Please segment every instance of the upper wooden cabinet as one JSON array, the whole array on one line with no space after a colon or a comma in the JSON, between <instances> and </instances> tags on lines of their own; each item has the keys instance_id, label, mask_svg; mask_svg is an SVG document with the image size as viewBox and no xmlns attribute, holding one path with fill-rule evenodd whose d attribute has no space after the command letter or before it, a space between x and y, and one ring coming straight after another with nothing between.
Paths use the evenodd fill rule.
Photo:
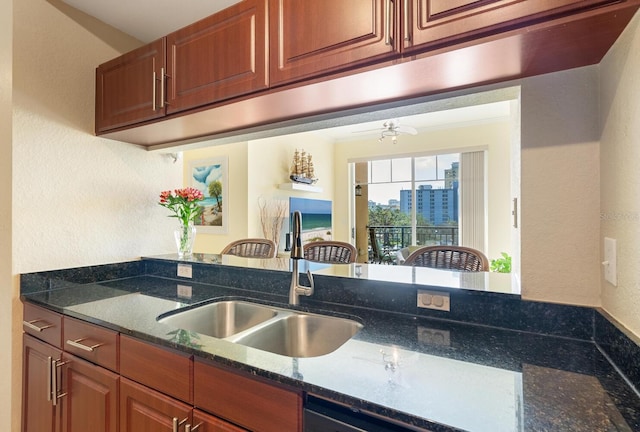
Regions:
<instances>
[{"instance_id":1,"label":"upper wooden cabinet","mask_svg":"<svg viewBox=\"0 0 640 432\"><path fill-rule=\"evenodd\" d=\"M196 23L167 35L167 113L172 113L238 96L268 87L267 58L267 0L245 0Z\"/></svg>"},{"instance_id":2,"label":"upper wooden cabinet","mask_svg":"<svg viewBox=\"0 0 640 432\"><path fill-rule=\"evenodd\" d=\"M619 3L621 0L537 0L533 1L511 0L403 0L402 31L402 46L403 52L450 44L526 25L533 22L612 3Z\"/></svg>"},{"instance_id":3,"label":"upper wooden cabinet","mask_svg":"<svg viewBox=\"0 0 640 432\"><path fill-rule=\"evenodd\" d=\"M312 1L286 0L270 0L269 7L270 47L270 79L272 85L279 84L310 77L387 58L399 53L396 43L398 24L399 0L334 0Z\"/></svg>"},{"instance_id":4,"label":"upper wooden cabinet","mask_svg":"<svg viewBox=\"0 0 640 432\"><path fill-rule=\"evenodd\" d=\"M163 77L165 69L165 42L163 38L121 56L99 66L96 71L96 133L149 120L155 119L165 115L163 104Z\"/></svg>"}]
</instances>

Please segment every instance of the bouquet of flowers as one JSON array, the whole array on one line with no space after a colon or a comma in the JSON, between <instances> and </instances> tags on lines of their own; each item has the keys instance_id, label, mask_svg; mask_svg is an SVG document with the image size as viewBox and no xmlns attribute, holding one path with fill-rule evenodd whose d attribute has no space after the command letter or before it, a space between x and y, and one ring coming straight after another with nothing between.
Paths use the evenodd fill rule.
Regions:
<instances>
[{"instance_id":1,"label":"bouquet of flowers","mask_svg":"<svg viewBox=\"0 0 640 432\"><path fill-rule=\"evenodd\" d=\"M191 187L180 189L175 189L173 192L169 191L161 191L159 204L175 213L169 217L177 217L181 222L183 226L189 225L189 222L193 222L202 212L202 208L198 203L204 199L203 193L199 190Z\"/></svg>"}]
</instances>

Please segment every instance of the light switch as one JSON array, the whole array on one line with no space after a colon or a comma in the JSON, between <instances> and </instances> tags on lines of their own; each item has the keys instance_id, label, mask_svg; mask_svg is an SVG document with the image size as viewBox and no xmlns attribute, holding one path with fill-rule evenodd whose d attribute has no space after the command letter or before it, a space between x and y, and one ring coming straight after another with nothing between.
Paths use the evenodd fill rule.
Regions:
<instances>
[{"instance_id":1,"label":"light switch","mask_svg":"<svg viewBox=\"0 0 640 432\"><path fill-rule=\"evenodd\" d=\"M616 239L608 238L604 237L604 262L602 263L604 268L604 279L613 285L617 287L617 280Z\"/></svg>"}]
</instances>

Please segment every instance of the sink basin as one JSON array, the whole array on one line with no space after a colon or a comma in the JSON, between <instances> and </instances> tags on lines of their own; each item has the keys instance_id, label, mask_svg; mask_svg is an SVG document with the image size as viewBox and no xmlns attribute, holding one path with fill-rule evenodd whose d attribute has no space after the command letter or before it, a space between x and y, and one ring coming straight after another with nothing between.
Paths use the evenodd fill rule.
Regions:
<instances>
[{"instance_id":1,"label":"sink basin","mask_svg":"<svg viewBox=\"0 0 640 432\"><path fill-rule=\"evenodd\" d=\"M289 357L316 357L333 352L351 338L363 327L361 323L350 319L297 311L285 308L275 307L239 300L231 300L212 303L159 317L158 322L174 327L230 341L235 343Z\"/></svg>"},{"instance_id":2,"label":"sink basin","mask_svg":"<svg viewBox=\"0 0 640 432\"><path fill-rule=\"evenodd\" d=\"M255 326L276 316L278 311L270 307L243 301L223 301L211 303L167 316L157 321L175 327L218 338L226 338Z\"/></svg>"},{"instance_id":3,"label":"sink basin","mask_svg":"<svg viewBox=\"0 0 640 432\"><path fill-rule=\"evenodd\" d=\"M323 355L334 351L356 334L363 327L360 323L347 319L320 315L301 313L293 313L275 320L268 325L262 326L254 331L250 331L233 341L239 344L290 357L313 357Z\"/></svg>"}]
</instances>

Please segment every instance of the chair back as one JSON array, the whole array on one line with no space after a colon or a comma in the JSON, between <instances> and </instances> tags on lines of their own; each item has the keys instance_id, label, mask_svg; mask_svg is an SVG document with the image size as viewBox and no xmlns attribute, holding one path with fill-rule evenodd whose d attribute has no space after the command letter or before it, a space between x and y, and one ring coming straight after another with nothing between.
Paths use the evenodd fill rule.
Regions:
<instances>
[{"instance_id":1,"label":"chair back","mask_svg":"<svg viewBox=\"0 0 640 432\"><path fill-rule=\"evenodd\" d=\"M276 244L271 240L263 238L248 238L234 241L230 243L222 250L221 254L235 255L236 256L254 258L274 258L276 255Z\"/></svg>"},{"instance_id":2,"label":"chair back","mask_svg":"<svg viewBox=\"0 0 640 432\"><path fill-rule=\"evenodd\" d=\"M304 258L309 261L325 263L337 263L341 264L352 263L356 262L357 252L355 247L349 243L338 241L314 241L306 244L303 247Z\"/></svg>"},{"instance_id":3,"label":"chair back","mask_svg":"<svg viewBox=\"0 0 640 432\"><path fill-rule=\"evenodd\" d=\"M393 260L388 252L384 252L381 247L379 242L375 234L375 228L368 228L372 255L370 261L370 262L375 263L391 263Z\"/></svg>"},{"instance_id":4,"label":"chair back","mask_svg":"<svg viewBox=\"0 0 640 432\"><path fill-rule=\"evenodd\" d=\"M485 271L489 271L489 262L486 256L482 252L472 248L459 246L437 245L439 246L426 246L416 250L408 256L403 265L417 266L475 272Z\"/></svg>"}]
</instances>

